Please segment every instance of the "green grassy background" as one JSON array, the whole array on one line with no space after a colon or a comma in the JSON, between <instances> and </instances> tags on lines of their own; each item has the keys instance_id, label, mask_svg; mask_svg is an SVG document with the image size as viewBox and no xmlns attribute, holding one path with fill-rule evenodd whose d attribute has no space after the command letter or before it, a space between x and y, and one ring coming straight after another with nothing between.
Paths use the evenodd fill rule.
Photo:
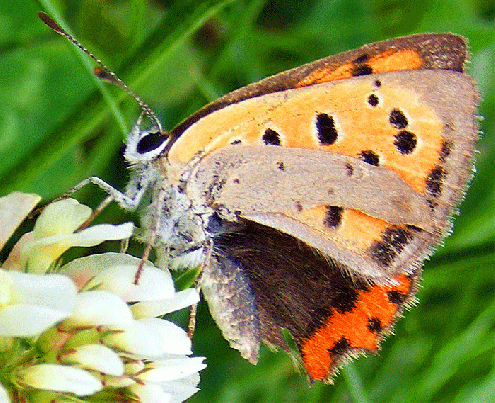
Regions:
<instances>
[{"instance_id":1,"label":"green grassy background","mask_svg":"<svg viewBox=\"0 0 495 403\"><path fill-rule=\"evenodd\" d=\"M310 388L287 355L263 349L258 367L245 363L236 351L230 349L201 305L195 339L195 354L207 356L208 367L202 374L201 391L190 402L495 402L495 127L495 6L493 0L424 0L178 1L16 0L0 3L0 195L16 189L40 194L47 200L60 195L86 176L97 175L123 189L127 175L119 153L126 132L140 113L134 103L118 90L95 80L87 63L70 44L44 26L35 16L40 9L54 15L155 109L168 129L206 103L227 92L274 73L369 42L420 32L455 32L468 38L472 54L469 72L477 81L482 95L480 107L482 136L478 144L477 172L456 221L453 233L425 266L419 305L410 310L397 324L395 335L387 338L379 355L362 357L343 369L332 385L315 384ZM79 199L94 206L104 197L98 190L89 187L78 194ZM127 217L114 206L102 217L108 221L122 221Z\"/></svg>"}]
</instances>

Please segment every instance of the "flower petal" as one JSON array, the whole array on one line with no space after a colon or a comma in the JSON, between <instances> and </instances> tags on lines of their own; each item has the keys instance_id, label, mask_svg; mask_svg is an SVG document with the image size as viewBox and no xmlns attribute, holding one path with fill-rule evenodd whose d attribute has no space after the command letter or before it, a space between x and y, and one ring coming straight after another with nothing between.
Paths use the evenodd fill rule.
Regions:
<instances>
[{"instance_id":1,"label":"flower petal","mask_svg":"<svg viewBox=\"0 0 495 403\"><path fill-rule=\"evenodd\" d=\"M147 365L147 370L138 375L138 379L139 379L145 382L158 382L158 383L175 380L181 378L187 377L204 369L207 365L203 363L205 357L185 357L183 358L172 358L154 361Z\"/></svg>"},{"instance_id":2,"label":"flower petal","mask_svg":"<svg viewBox=\"0 0 495 403\"><path fill-rule=\"evenodd\" d=\"M192 375L172 381L165 382L159 383L165 393L172 395L171 403L178 403L182 402L186 400L194 394L199 391L198 385L200 380L200 375L197 373L192 374Z\"/></svg>"},{"instance_id":3,"label":"flower petal","mask_svg":"<svg viewBox=\"0 0 495 403\"><path fill-rule=\"evenodd\" d=\"M153 384L144 384L146 385L134 384L129 389L135 396L137 401L141 403L154 403L158 402L163 403L172 403L172 396L164 391L159 385Z\"/></svg>"},{"instance_id":4,"label":"flower petal","mask_svg":"<svg viewBox=\"0 0 495 403\"><path fill-rule=\"evenodd\" d=\"M77 292L75 285L70 277L58 274L41 275L14 271L2 271L1 272L12 281L13 286L19 300L25 303L47 306L67 312L69 312L73 309ZM0 282L4 280L0 276Z\"/></svg>"},{"instance_id":5,"label":"flower petal","mask_svg":"<svg viewBox=\"0 0 495 403\"><path fill-rule=\"evenodd\" d=\"M87 247L94 246L108 240L119 240L131 237L134 228L134 224L130 222L118 225L104 224L95 225L76 233L71 234L70 239L70 245Z\"/></svg>"},{"instance_id":6,"label":"flower petal","mask_svg":"<svg viewBox=\"0 0 495 403\"><path fill-rule=\"evenodd\" d=\"M18 192L13 192L0 198L0 250L4 247L5 243L19 226L26 216L31 212L41 199L41 197L37 195Z\"/></svg>"},{"instance_id":7,"label":"flower petal","mask_svg":"<svg viewBox=\"0 0 495 403\"><path fill-rule=\"evenodd\" d=\"M3 386L4 385L0 384L0 403L10 403L10 399L9 395L7 391Z\"/></svg>"},{"instance_id":8,"label":"flower petal","mask_svg":"<svg viewBox=\"0 0 495 403\"><path fill-rule=\"evenodd\" d=\"M75 306L71 316L64 324L66 326L93 326L97 325L118 326L127 325L133 323L132 314L126 303L122 301L119 297L106 291L86 291L78 294Z\"/></svg>"},{"instance_id":9,"label":"flower petal","mask_svg":"<svg viewBox=\"0 0 495 403\"><path fill-rule=\"evenodd\" d=\"M39 239L60 234L71 234L91 216L91 209L74 199L64 199L49 204L45 208L37 220L33 231L35 239Z\"/></svg>"},{"instance_id":10,"label":"flower petal","mask_svg":"<svg viewBox=\"0 0 495 403\"><path fill-rule=\"evenodd\" d=\"M32 337L41 333L58 322L69 316L75 304L77 290L69 277L56 274L52 275L41 275L31 274L15 271L8 271L0 270L0 336Z\"/></svg>"},{"instance_id":11,"label":"flower petal","mask_svg":"<svg viewBox=\"0 0 495 403\"><path fill-rule=\"evenodd\" d=\"M57 234L38 239L30 243L26 243L22 251L22 258L28 262L29 271L38 273L46 271L54 261L60 257L65 251L74 246L89 247L97 245L108 240L118 240L131 237L134 226L132 223L125 223L120 225L102 224L91 227L77 233L65 234Z\"/></svg>"},{"instance_id":12,"label":"flower petal","mask_svg":"<svg viewBox=\"0 0 495 403\"><path fill-rule=\"evenodd\" d=\"M96 393L102 389L102 384L100 380L85 370L68 366L53 364L40 364L27 367L17 372L17 377L16 382L22 385L45 390L73 393L79 396L87 396Z\"/></svg>"},{"instance_id":13,"label":"flower petal","mask_svg":"<svg viewBox=\"0 0 495 403\"><path fill-rule=\"evenodd\" d=\"M172 298L149 301L144 301L134 304L130 307L135 319L150 317L158 317L174 311L179 310L192 305L198 303L200 299L198 290L190 288L176 293Z\"/></svg>"},{"instance_id":14,"label":"flower petal","mask_svg":"<svg viewBox=\"0 0 495 403\"><path fill-rule=\"evenodd\" d=\"M32 337L40 334L52 326L53 326L68 316L60 312L46 307L33 305L17 304L17 305L6 307L0 311L0 336L5 337Z\"/></svg>"},{"instance_id":15,"label":"flower petal","mask_svg":"<svg viewBox=\"0 0 495 403\"><path fill-rule=\"evenodd\" d=\"M59 356L63 364L77 364L81 367L108 375L117 376L122 376L124 373L124 365L118 354L106 346L99 344L87 344L73 349Z\"/></svg>"},{"instance_id":16,"label":"flower petal","mask_svg":"<svg viewBox=\"0 0 495 403\"><path fill-rule=\"evenodd\" d=\"M149 318L134 321L131 325L119 327L124 331L117 333L113 333L103 336L103 341L112 348L116 348L125 352L150 359L160 357L166 354L179 354L184 355L191 354L191 342L185 331L177 325L165 320L153 318Z\"/></svg>"},{"instance_id":17,"label":"flower petal","mask_svg":"<svg viewBox=\"0 0 495 403\"><path fill-rule=\"evenodd\" d=\"M34 240L32 232L29 232L22 235L11 250L8 257L2 265L2 269L10 271L21 271L25 269L25 261L23 261L22 252L26 244L34 242Z\"/></svg>"},{"instance_id":18,"label":"flower petal","mask_svg":"<svg viewBox=\"0 0 495 403\"><path fill-rule=\"evenodd\" d=\"M164 299L173 297L175 292L173 280L169 271L156 268L149 262L145 264L139 278L138 284L135 284L136 274L138 268L141 262L141 259L127 254L110 252L105 254L93 255L74 260L61 268L60 272L75 278L78 283L85 283L85 288L104 290L109 291L119 296L127 302L146 300Z\"/></svg>"}]
</instances>

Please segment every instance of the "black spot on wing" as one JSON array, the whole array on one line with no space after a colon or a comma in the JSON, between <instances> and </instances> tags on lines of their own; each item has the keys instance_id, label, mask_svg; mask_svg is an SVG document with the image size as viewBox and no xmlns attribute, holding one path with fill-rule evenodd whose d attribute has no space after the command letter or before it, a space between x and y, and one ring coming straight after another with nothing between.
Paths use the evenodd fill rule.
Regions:
<instances>
[{"instance_id":1,"label":"black spot on wing","mask_svg":"<svg viewBox=\"0 0 495 403\"><path fill-rule=\"evenodd\" d=\"M439 160L444 163L450 154L452 149L452 143L449 141L444 141L442 144L441 151L440 150Z\"/></svg>"},{"instance_id":2,"label":"black spot on wing","mask_svg":"<svg viewBox=\"0 0 495 403\"><path fill-rule=\"evenodd\" d=\"M354 66L351 73L353 77L361 76L365 75L369 75L373 73L372 67L366 64L360 64L355 66Z\"/></svg>"},{"instance_id":3,"label":"black spot on wing","mask_svg":"<svg viewBox=\"0 0 495 403\"><path fill-rule=\"evenodd\" d=\"M338 206L326 206L325 218L324 219L324 224L326 227L334 229L341 225L342 218L343 208Z\"/></svg>"},{"instance_id":4,"label":"black spot on wing","mask_svg":"<svg viewBox=\"0 0 495 403\"><path fill-rule=\"evenodd\" d=\"M417 143L417 139L414 133L404 130L402 130L396 134L394 144L399 152L405 155L410 154L416 147Z\"/></svg>"},{"instance_id":5,"label":"black spot on wing","mask_svg":"<svg viewBox=\"0 0 495 403\"><path fill-rule=\"evenodd\" d=\"M365 53L363 54L354 60L353 64L362 64L368 61L369 59L369 55Z\"/></svg>"},{"instance_id":6,"label":"black spot on wing","mask_svg":"<svg viewBox=\"0 0 495 403\"><path fill-rule=\"evenodd\" d=\"M334 309L341 314L353 311L356 307L356 303L359 295L359 291L351 287L346 287L339 290L338 298L334 298L331 302Z\"/></svg>"},{"instance_id":7,"label":"black spot on wing","mask_svg":"<svg viewBox=\"0 0 495 403\"><path fill-rule=\"evenodd\" d=\"M360 153L360 156L363 161L368 164L374 166L379 166L380 160L379 161L379 156L374 152L370 150L365 150Z\"/></svg>"},{"instance_id":8,"label":"black spot on wing","mask_svg":"<svg viewBox=\"0 0 495 403\"><path fill-rule=\"evenodd\" d=\"M386 293L390 302L397 305L402 305L405 301L407 299L407 295L400 292L396 290L393 290Z\"/></svg>"},{"instance_id":9,"label":"black spot on wing","mask_svg":"<svg viewBox=\"0 0 495 403\"><path fill-rule=\"evenodd\" d=\"M344 337L342 337L334 346L333 348L329 350L330 355L335 356L340 356L348 351L351 347L349 341Z\"/></svg>"},{"instance_id":10,"label":"black spot on wing","mask_svg":"<svg viewBox=\"0 0 495 403\"><path fill-rule=\"evenodd\" d=\"M433 169L428 176L426 183L426 188L429 194L435 197L441 193L442 187L443 182L445 177L445 171L443 167L438 166Z\"/></svg>"},{"instance_id":11,"label":"black spot on wing","mask_svg":"<svg viewBox=\"0 0 495 403\"><path fill-rule=\"evenodd\" d=\"M280 135L275 131L271 129L266 129L264 134L262 138L265 145L277 145L277 146L281 145Z\"/></svg>"},{"instance_id":12,"label":"black spot on wing","mask_svg":"<svg viewBox=\"0 0 495 403\"><path fill-rule=\"evenodd\" d=\"M369 95L369 96L367 101L370 106L375 107L379 104L379 97L374 94Z\"/></svg>"},{"instance_id":13,"label":"black spot on wing","mask_svg":"<svg viewBox=\"0 0 495 403\"><path fill-rule=\"evenodd\" d=\"M413 238L413 230L409 228L405 228L394 226L385 230L380 241L375 241L369 249L368 253L375 261L384 267L390 265L397 255L402 252L404 248Z\"/></svg>"},{"instance_id":14,"label":"black spot on wing","mask_svg":"<svg viewBox=\"0 0 495 403\"><path fill-rule=\"evenodd\" d=\"M406 128L408 124L408 121L404 113L398 109L393 109L390 113L389 117L389 121L391 125L395 128L400 130Z\"/></svg>"},{"instance_id":15,"label":"black spot on wing","mask_svg":"<svg viewBox=\"0 0 495 403\"><path fill-rule=\"evenodd\" d=\"M329 145L334 144L338 137L338 133L335 125L335 121L333 117L322 113L317 115L316 121L316 125L318 140L320 144L325 145Z\"/></svg>"},{"instance_id":16,"label":"black spot on wing","mask_svg":"<svg viewBox=\"0 0 495 403\"><path fill-rule=\"evenodd\" d=\"M347 176L352 177L354 173L354 169L352 165L350 163L346 163L345 167L347 172Z\"/></svg>"},{"instance_id":17,"label":"black spot on wing","mask_svg":"<svg viewBox=\"0 0 495 403\"><path fill-rule=\"evenodd\" d=\"M372 317L374 318L370 318L368 322L368 328L370 331L371 332L376 334L380 333L383 328L383 326L380 319L376 317Z\"/></svg>"}]
</instances>

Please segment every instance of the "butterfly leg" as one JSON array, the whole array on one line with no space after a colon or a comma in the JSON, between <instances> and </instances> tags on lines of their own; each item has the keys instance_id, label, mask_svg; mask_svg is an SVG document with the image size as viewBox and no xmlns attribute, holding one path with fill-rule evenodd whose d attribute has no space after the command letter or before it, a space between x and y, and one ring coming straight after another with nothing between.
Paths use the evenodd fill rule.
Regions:
<instances>
[{"instance_id":1,"label":"butterfly leg","mask_svg":"<svg viewBox=\"0 0 495 403\"><path fill-rule=\"evenodd\" d=\"M63 195L55 200L55 201L67 198L88 184L93 183L108 194L108 197L95 209L91 215L77 230L81 230L87 227L112 201L116 201L124 210L132 211L136 209L141 200L143 195L149 184L148 177L144 176L136 176L129 184L126 193L120 191L98 177L90 177L82 181L75 186Z\"/></svg>"},{"instance_id":2,"label":"butterfly leg","mask_svg":"<svg viewBox=\"0 0 495 403\"><path fill-rule=\"evenodd\" d=\"M142 198L147 186L142 184L140 181L133 181L132 184L125 193L122 192L112 186L98 177L89 177L79 183L61 197L64 198L70 197L71 195L90 183L97 185L101 189L108 194L112 201L116 201L123 209L131 211L135 210ZM103 202L104 204L107 199Z\"/></svg>"},{"instance_id":3,"label":"butterfly leg","mask_svg":"<svg viewBox=\"0 0 495 403\"><path fill-rule=\"evenodd\" d=\"M160 222L160 213L162 209L163 203L165 196L165 189L161 186L157 196L156 201L154 204L156 209L153 214L152 219L151 231L150 232L149 239L147 240L145 248L141 257L141 261L139 265L136 273L134 282L137 284L139 280L140 275L145 264L148 259L150 252L152 247L155 242Z\"/></svg>"},{"instance_id":4,"label":"butterfly leg","mask_svg":"<svg viewBox=\"0 0 495 403\"><path fill-rule=\"evenodd\" d=\"M199 294L201 290L201 284L200 286L201 279L203 272L204 267L208 265L210 260L212 248L213 248L213 243L211 240L208 242L206 256L202 262L200 271L195 281L195 287ZM196 316L198 303L190 306L189 322L187 331L188 337L192 339L195 330L196 322Z\"/></svg>"}]
</instances>

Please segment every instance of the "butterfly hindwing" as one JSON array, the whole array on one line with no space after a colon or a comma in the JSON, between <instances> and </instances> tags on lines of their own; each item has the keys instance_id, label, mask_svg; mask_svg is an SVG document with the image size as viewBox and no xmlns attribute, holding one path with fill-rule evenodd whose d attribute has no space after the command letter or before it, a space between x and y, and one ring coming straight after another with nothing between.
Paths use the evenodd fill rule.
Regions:
<instances>
[{"instance_id":1,"label":"butterfly hindwing","mask_svg":"<svg viewBox=\"0 0 495 403\"><path fill-rule=\"evenodd\" d=\"M207 288L205 295L208 301L212 314L232 346L238 347L245 357L256 363L259 346L256 336L273 346L288 348L279 328L285 328L290 332L299 349L303 363L311 379L328 380L343 362L352 356L368 351L376 351L380 341L390 330L395 319L400 315L405 304L410 303L416 290L419 273L419 269L407 276L402 275L395 278L397 284L385 286L373 285L345 274L346 270L338 263L324 256L293 237L271 228L248 221L242 221L223 230L213 237L214 243L210 265L203 273L202 286ZM218 283L223 288L222 292L227 296L239 295L239 287L249 283L250 293L242 293L244 300L234 309L228 299L218 298Z\"/></svg>"}]
</instances>

